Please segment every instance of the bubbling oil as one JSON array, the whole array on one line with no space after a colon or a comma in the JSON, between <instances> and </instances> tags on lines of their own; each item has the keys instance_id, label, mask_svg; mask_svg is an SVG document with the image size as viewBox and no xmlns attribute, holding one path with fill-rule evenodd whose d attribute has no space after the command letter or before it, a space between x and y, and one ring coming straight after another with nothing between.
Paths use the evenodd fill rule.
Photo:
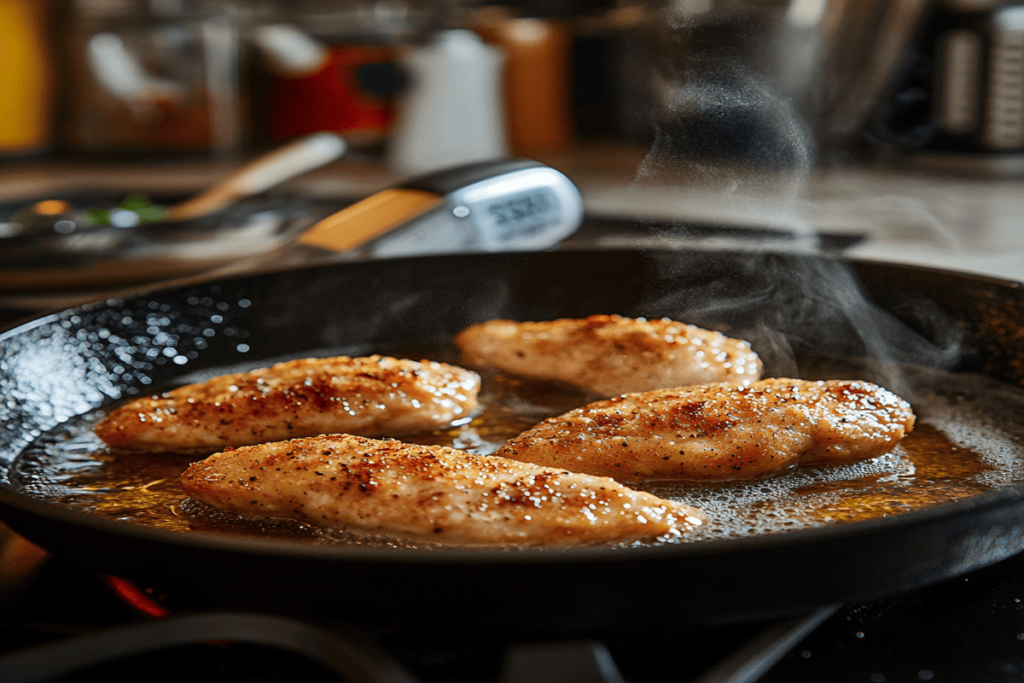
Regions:
<instances>
[{"instance_id":1,"label":"bubbling oil","mask_svg":"<svg viewBox=\"0 0 1024 683\"><path fill-rule=\"evenodd\" d=\"M709 523L680 539L656 542L690 542L778 533L891 516L973 496L1024 481L1024 390L977 375L957 375L917 368L902 368L905 383L914 390L909 399L917 416L916 428L890 453L868 461L829 467L798 467L770 477L713 483L672 481L624 482L631 486L705 510ZM356 533L329 531L291 520L250 520L220 512L185 497L176 480L196 456L169 454L118 454L107 451L91 430L106 412L98 410L71 420L36 440L13 464L10 478L24 493L103 517L181 532L199 531L236 536L290 539L303 542L369 547L426 547L415 541ZM403 439L414 443L444 445L483 455L491 454L507 440L548 417L564 413L594 398L562 385L482 372L481 411L472 418L442 429ZM806 379L853 378L872 380L868 369L834 361L803 368L801 373ZM405 353L406 357L431 357L452 362L441 354Z\"/></svg>"}]
</instances>

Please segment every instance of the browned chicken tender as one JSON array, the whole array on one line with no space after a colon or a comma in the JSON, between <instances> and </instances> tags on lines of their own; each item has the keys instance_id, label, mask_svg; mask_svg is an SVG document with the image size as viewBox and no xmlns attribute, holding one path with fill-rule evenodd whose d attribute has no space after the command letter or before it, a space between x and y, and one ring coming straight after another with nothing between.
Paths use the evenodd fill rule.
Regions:
<instances>
[{"instance_id":1,"label":"browned chicken tender","mask_svg":"<svg viewBox=\"0 0 1024 683\"><path fill-rule=\"evenodd\" d=\"M563 319L541 322L516 322L508 320L494 320L467 327L454 339L466 364L493 367L505 372L537 379L559 381L605 396L706 383L728 381L748 384L761 378L762 363L747 342L730 338L720 333L667 319L652 320L627 318L616 315L595 315L582 319Z\"/></svg>"},{"instance_id":2,"label":"browned chicken tender","mask_svg":"<svg viewBox=\"0 0 1024 683\"><path fill-rule=\"evenodd\" d=\"M184 386L161 395L139 399L116 409L94 429L105 443L115 450L210 453L225 448L305 436L342 432L368 436L397 436L440 428L469 415L476 409L480 380L478 374L453 365L430 361L416 361L376 355L367 357L308 358L276 364L268 368L216 377L206 382Z\"/></svg>"},{"instance_id":3,"label":"browned chicken tender","mask_svg":"<svg viewBox=\"0 0 1024 683\"><path fill-rule=\"evenodd\" d=\"M793 379L767 379L748 386L724 383L630 394L594 403L545 421L506 443L496 454L508 458L628 481L652 478L671 479L720 480L755 477L779 472L797 464L836 464L871 458L887 453L913 428L915 417L908 402L872 383L861 381L808 381Z\"/></svg>"},{"instance_id":4,"label":"browned chicken tender","mask_svg":"<svg viewBox=\"0 0 1024 683\"><path fill-rule=\"evenodd\" d=\"M179 483L190 496L223 511L251 517L295 518L333 529L375 532L442 543L501 545L565 544L598 541L620 541L680 534L703 522L699 510L624 487L613 480L486 456L469 454L449 447L416 445L390 440L374 440L348 435L331 435L244 447L219 453L188 467Z\"/></svg>"}]
</instances>

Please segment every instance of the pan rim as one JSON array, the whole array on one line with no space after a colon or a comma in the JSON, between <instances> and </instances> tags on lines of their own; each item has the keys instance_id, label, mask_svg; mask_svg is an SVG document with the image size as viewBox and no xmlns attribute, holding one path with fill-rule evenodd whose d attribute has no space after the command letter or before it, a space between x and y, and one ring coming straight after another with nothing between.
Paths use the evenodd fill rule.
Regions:
<instances>
[{"instance_id":1,"label":"pan rim","mask_svg":"<svg viewBox=\"0 0 1024 683\"><path fill-rule=\"evenodd\" d=\"M1015 280L993 275L987 275L975 272L950 270L934 266L904 263L895 261L887 261L875 258L868 258L853 256L840 256L838 260L859 264L895 268L902 270L956 277L960 279L971 280L1001 286L1008 286L1016 289L1024 287L1024 277L1020 280Z\"/></svg>"},{"instance_id":2,"label":"pan rim","mask_svg":"<svg viewBox=\"0 0 1024 683\"><path fill-rule=\"evenodd\" d=\"M637 250L623 249L619 247L597 248L590 246L569 246L541 252L527 252L521 251L428 255L395 256L384 259L344 261L345 262L294 266L268 267L253 272L218 274L216 272L184 276L153 283L131 285L85 299L73 306L46 310L0 326L0 343L12 335L44 323L55 316L163 292L171 292L187 287L233 281L242 278L273 276L292 272L326 270L349 266L367 266L375 263L485 257L510 258L571 253L576 254L633 254L638 253L667 256L682 253L679 248L659 247L647 247ZM1024 288L1024 277L1018 280L966 271L955 271L934 266L914 264L833 253L801 252L779 248L776 253L792 256L806 257L944 276L1016 289ZM687 253L700 252L724 254L742 253L736 249L708 247L690 249ZM768 248L764 253L773 253Z\"/></svg>"}]
</instances>

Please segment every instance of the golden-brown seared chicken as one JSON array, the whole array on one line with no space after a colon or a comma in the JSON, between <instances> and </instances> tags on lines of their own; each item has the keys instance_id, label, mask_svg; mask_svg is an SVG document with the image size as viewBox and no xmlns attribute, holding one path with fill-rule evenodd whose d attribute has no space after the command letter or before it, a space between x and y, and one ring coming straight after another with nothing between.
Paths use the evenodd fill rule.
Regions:
<instances>
[{"instance_id":1,"label":"golden-brown seared chicken","mask_svg":"<svg viewBox=\"0 0 1024 683\"><path fill-rule=\"evenodd\" d=\"M652 320L627 318L616 315L595 315L582 319L561 319L543 322L516 322L508 320L493 320L466 328L454 340L467 364L493 367L503 371L531 378L560 381L604 396L705 383L728 381L748 384L760 378L762 364L747 342L730 338L718 333L667 319Z\"/></svg>"},{"instance_id":2,"label":"golden-brown seared chicken","mask_svg":"<svg viewBox=\"0 0 1024 683\"><path fill-rule=\"evenodd\" d=\"M372 436L396 436L434 429L471 414L476 409L480 380L477 374L459 367L432 361L416 361L375 355L367 357L310 358L280 363L264 369L220 376L202 383L184 386L161 395L137 400L115 410L94 429L111 449L210 453L228 447L273 441L295 437L341 432Z\"/></svg>"},{"instance_id":3,"label":"golden-brown seared chicken","mask_svg":"<svg viewBox=\"0 0 1024 683\"><path fill-rule=\"evenodd\" d=\"M717 480L754 477L778 472L795 464L833 464L875 457L892 449L913 427L915 419L909 404L885 389L864 381L807 381L792 379L768 379L749 386L725 383L631 394L597 402L545 421L508 442L495 454L512 459L625 480L652 478Z\"/></svg>"},{"instance_id":4,"label":"golden-brown seared chicken","mask_svg":"<svg viewBox=\"0 0 1024 683\"><path fill-rule=\"evenodd\" d=\"M532 545L629 540L679 534L702 522L698 510L626 488L612 480L481 455L472 455L449 447L406 444L395 440L375 440L347 435L330 435L264 444L225 451L190 466L179 481L189 495L221 510L250 517L296 518L329 528L373 532L443 543Z\"/></svg>"}]
</instances>

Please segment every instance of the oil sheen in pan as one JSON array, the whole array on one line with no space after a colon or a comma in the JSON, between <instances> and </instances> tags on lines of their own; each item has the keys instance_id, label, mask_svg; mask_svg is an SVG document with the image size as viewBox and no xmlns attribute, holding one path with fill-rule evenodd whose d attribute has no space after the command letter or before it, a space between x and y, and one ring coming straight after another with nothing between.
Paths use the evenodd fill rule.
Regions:
<instances>
[{"instance_id":1,"label":"oil sheen in pan","mask_svg":"<svg viewBox=\"0 0 1024 683\"><path fill-rule=\"evenodd\" d=\"M831 468L798 468L769 478L719 483L659 482L632 485L705 509L710 523L678 542L759 535L889 516L975 495L1024 481L1024 391L979 375L958 375L916 368L901 368L895 379L902 386L894 388L912 403L918 418L916 429L893 452L869 461ZM91 430L104 413L100 410L74 419L41 436L14 462L10 478L26 494L102 516L171 530L296 539L317 543L341 543L363 547L417 546L408 541L320 530L294 521L250 521L217 512L200 503L185 499L175 480L195 456L172 455L115 455L105 451ZM562 413L589 401L584 394L555 385L484 373L481 402L485 410L468 422L406 439L417 443L449 445L482 455L493 452L507 439L549 416ZM859 378L893 386L847 361L802 363L802 375L808 379Z\"/></svg>"}]
</instances>

